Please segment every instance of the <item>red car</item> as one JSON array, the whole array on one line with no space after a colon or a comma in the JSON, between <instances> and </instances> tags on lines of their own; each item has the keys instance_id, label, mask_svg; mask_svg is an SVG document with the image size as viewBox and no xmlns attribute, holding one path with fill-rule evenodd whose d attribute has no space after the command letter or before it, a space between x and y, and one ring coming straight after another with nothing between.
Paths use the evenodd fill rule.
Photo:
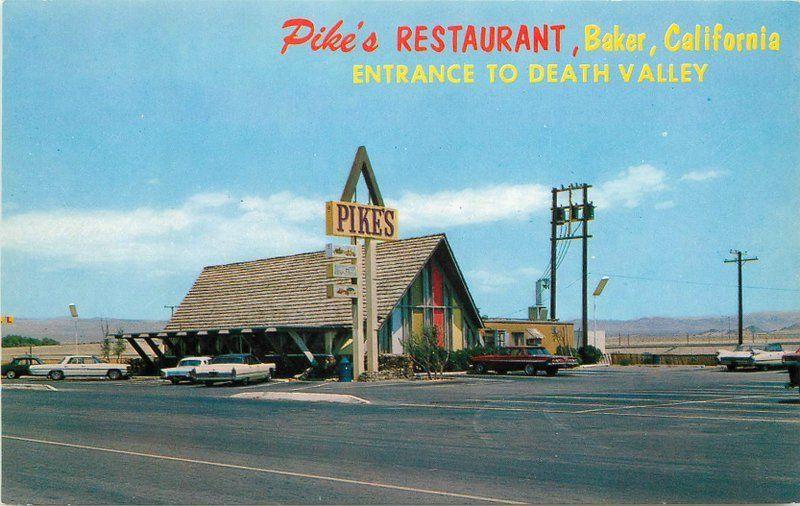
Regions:
<instances>
[{"instance_id":1,"label":"red car","mask_svg":"<svg viewBox=\"0 0 800 506\"><path fill-rule=\"evenodd\" d=\"M789 388L796 387L800 387L800 348L793 353L788 353L783 356L782 360L784 365L787 366L790 378L790 383L786 386Z\"/></svg>"},{"instance_id":2,"label":"red car","mask_svg":"<svg viewBox=\"0 0 800 506\"><path fill-rule=\"evenodd\" d=\"M495 354L473 356L470 361L476 374L483 374L490 370L495 371L499 374L504 374L509 371L516 370L523 370L528 376L535 376L539 371L543 371L549 376L555 376L560 369L573 368L579 365L578 359L573 357L553 355L545 348L540 346L530 347L518 347L508 347L502 348Z\"/></svg>"}]
</instances>

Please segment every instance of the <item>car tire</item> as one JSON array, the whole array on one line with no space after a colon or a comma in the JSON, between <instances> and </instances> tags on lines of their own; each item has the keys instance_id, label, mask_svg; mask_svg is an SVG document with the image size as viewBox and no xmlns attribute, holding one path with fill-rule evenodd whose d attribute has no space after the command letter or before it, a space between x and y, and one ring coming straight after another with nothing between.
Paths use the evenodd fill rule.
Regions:
<instances>
[{"instance_id":1,"label":"car tire","mask_svg":"<svg viewBox=\"0 0 800 506\"><path fill-rule=\"evenodd\" d=\"M48 378L54 381L58 381L63 380L65 376L63 372L64 371L57 370L53 371L52 371L48 374Z\"/></svg>"},{"instance_id":2,"label":"car tire","mask_svg":"<svg viewBox=\"0 0 800 506\"><path fill-rule=\"evenodd\" d=\"M532 364L526 364L525 368L524 369L525 374L529 376L534 376L536 375L538 371L536 367Z\"/></svg>"},{"instance_id":3,"label":"car tire","mask_svg":"<svg viewBox=\"0 0 800 506\"><path fill-rule=\"evenodd\" d=\"M550 366L545 369L546 374L551 377L556 376L558 373L558 367Z\"/></svg>"},{"instance_id":4,"label":"car tire","mask_svg":"<svg viewBox=\"0 0 800 506\"><path fill-rule=\"evenodd\" d=\"M735 371L737 367L737 365L735 364L727 364L726 366L728 371Z\"/></svg>"},{"instance_id":5,"label":"car tire","mask_svg":"<svg viewBox=\"0 0 800 506\"><path fill-rule=\"evenodd\" d=\"M5 377L8 379L13 379L17 378L17 374L16 371L12 370L8 370L10 371L7 371Z\"/></svg>"},{"instance_id":6,"label":"car tire","mask_svg":"<svg viewBox=\"0 0 800 506\"><path fill-rule=\"evenodd\" d=\"M485 374L487 370L485 365L481 363L477 363L476 365L475 363L474 370L475 374Z\"/></svg>"},{"instance_id":7,"label":"car tire","mask_svg":"<svg viewBox=\"0 0 800 506\"><path fill-rule=\"evenodd\" d=\"M177 378L173 378L175 377L171 378L170 379L170 380L173 385L176 385L181 381Z\"/></svg>"},{"instance_id":8,"label":"car tire","mask_svg":"<svg viewBox=\"0 0 800 506\"><path fill-rule=\"evenodd\" d=\"M116 369L112 369L107 372L107 376L109 380L115 380L113 381L120 380L122 377L122 372Z\"/></svg>"}]
</instances>

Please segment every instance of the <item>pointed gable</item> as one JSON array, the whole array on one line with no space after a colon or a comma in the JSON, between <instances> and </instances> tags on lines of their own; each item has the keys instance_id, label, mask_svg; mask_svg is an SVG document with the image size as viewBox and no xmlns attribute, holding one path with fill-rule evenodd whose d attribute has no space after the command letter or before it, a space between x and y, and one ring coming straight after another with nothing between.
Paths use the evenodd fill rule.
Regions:
<instances>
[{"instance_id":1,"label":"pointed gable","mask_svg":"<svg viewBox=\"0 0 800 506\"><path fill-rule=\"evenodd\" d=\"M274 327L317 328L350 327L352 320L350 300L345 299L328 299L326 287L330 282L326 275L327 265L334 261L326 258L323 251L296 255L205 267L165 328L166 331ZM376 253L377 269L376 278L379 321L384 321L430 258L435 255L442 258L444 267L457 279L462 298L468 301L476 321L480 320L444 234L439 234L378 244Z\"/></svg>"}]
</instances>

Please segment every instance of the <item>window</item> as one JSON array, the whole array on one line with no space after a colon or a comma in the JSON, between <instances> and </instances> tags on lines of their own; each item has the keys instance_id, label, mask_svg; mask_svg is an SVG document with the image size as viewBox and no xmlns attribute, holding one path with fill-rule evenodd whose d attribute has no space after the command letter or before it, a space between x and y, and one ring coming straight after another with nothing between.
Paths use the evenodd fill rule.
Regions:
<instances>
[{"instance_id":1,"label":"window","mask_svg":"<svg viewBox=\"0 0 800 506\"><path fill-rule=\"evenodd\" d=\"M515 332L513 333L512 334L512 341L515 346L521 346L525 345L525 342L524 333L520 332Z\"/></svg>"},{"instance_id":2,"label":"window","mask_svg":"<svg viewBox=\"0 0 800 506\"><path fill-rule=\"evenodd\" d=\"M74 357L70 359L68 363L71 364L84 364L84 360L83 357Z\"/></svg>"}]
</instances>

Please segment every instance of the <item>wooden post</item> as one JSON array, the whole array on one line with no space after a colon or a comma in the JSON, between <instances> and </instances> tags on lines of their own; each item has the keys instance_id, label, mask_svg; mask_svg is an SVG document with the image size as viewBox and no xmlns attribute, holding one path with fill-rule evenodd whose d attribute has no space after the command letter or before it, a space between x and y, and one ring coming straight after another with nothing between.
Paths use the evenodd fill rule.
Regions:
<instances>
[{"instance_id":1,"label":"wooden post","mask_svg":"<svg viewBox=\"0 0 800 506\"><path fill-rule=\"evenodd\" d=\"M353 315L352 327L353 376L356 381L364 371L364 362L363 315L362 302L363 298L361 276L362 269L361 256L361 248L357 247L356 261L358 277L355 280L357 297L353 299L352 306L352 317ZM356 238L351 238L351 244L358 246L358 242Z\"/></svg>"},{"instance_id":2,"label":"wooden post","mask_svg":"<svg viewBox=\"0 0 800 506\"><path fill-rule=\"evenodd\" d=\"M376 242L371 239L365 239L365 251L366 255L365 262L366 304L366 334L367 368L368 372L378 372L378 338L377 315L377 295L375 278L376 276Z\"/></svg>"},{"instance_id":3,"label":"wooden post","mask_svg":"<svg viewBox=\"0 0 800 506\"><path fill-rule=\"evenodd\" d=\"M324 353L331 355L333 354L333 343L335 335L335 331L325 331L324 336Z\"/></svg>"}]
</instances>

